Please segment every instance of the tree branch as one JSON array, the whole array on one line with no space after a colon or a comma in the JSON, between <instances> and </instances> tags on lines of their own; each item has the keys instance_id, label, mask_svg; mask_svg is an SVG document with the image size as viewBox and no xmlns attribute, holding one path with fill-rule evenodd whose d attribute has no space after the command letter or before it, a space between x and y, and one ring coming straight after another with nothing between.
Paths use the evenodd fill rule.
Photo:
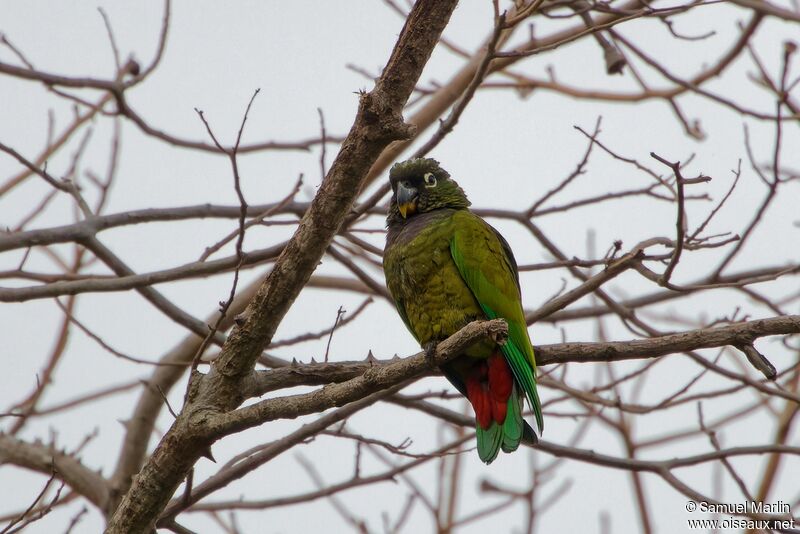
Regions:
<instances>
[{"instance_id":1,"label":"tree branch","mask_svg":"<svg viewBox=\"0 0 800 534\"><path fill-rule=\"evenodd\" d=\"M619 361L629 359L651 358L679 352L730 345L736 346L751 343L755 339L765 336L795 334L800 333L800 314L750 321L719 328L706 328L644 339L603 343L566 343L551 345L534 346L538 365L545 365L568 362L586 362Z\"/></svg>"},{"instance_id":2,"label":"tree branch","mask_svg":"<svg viewBox=\"0 0 800 534\"><path fill-rule=\"evenodd\" d=\"M207 421L210 431L217 437L240 431L271 420L294 417L323 411L334 406L340 406L361 398L369 394L419 376L463 353L466 348L486 337L506 337L507 327L504 320L497 319L490 321L475 321L465 326L455 334L437 345L436 353L433 358L429 358L424 351L412 356L385 365L373 366L358 376L340 384L333 384L309 393L268 399L227 414L222 414Z\"/></svg>"},{"instance_id":3,"label":"tree branch","mask_svg":"<svg viewBox=\"0 0 800 534\"><path fill-rule=\"evenodd\" d=\"M76 492L80 494L102 510L108 501L109 493L109 488L107 483L100 474L89 469L76 458L51 446L40 443L30 443L8 435L0 434L0 464L8 463L33 470L46 475L51 475L54 468L57 472L57 477L63 480Z\"/></svg>"}]
</instances>

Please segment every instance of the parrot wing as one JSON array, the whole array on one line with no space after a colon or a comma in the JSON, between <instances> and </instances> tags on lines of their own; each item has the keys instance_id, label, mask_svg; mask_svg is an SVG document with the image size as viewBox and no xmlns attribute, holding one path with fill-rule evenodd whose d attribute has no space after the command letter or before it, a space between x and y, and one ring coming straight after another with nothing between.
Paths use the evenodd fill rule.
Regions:
<instances>
[{"instance_id":1,"label":"parrot wing","mask_svg":"<svg viewBox=\"0 0 800 534\"><path fill-rule=\"evenodd\" d=\"M501 348L517 382L524 392L534 413L539 431L543 431L543 418L535 380L535 359L522 308L517 265L509 246L499 233L481 218L466 210L460 210L452 216L455 229L450 246L450 252L460 274L488 318L503 318L508 324L509 339Z\"/></svg>"}]
</instances>

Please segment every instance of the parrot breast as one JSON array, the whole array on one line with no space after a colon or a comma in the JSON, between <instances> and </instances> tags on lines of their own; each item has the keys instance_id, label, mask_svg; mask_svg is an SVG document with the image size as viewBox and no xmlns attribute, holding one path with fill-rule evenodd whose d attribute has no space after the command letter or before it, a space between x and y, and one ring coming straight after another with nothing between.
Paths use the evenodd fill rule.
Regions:
<instances>
[{"instance_id":1,"label":"parrot breast","mask_svg":"<svg viewBox=\"0 0 800 534\"><path fill-rule=\"evenodd\" d=\"M445 339L473 320L484 319L485 315L461 276L450 253L450 244L455 230L452 220L453 210L437 210L433 212L416 215L397 232L390 231L389 242L384 260L387 281L391 293L405 311L407 325L421 345ZM491 354L493 343L487 342L473 347L466 353L473 357L486 358Z\"/></svg>"}]
</instances>

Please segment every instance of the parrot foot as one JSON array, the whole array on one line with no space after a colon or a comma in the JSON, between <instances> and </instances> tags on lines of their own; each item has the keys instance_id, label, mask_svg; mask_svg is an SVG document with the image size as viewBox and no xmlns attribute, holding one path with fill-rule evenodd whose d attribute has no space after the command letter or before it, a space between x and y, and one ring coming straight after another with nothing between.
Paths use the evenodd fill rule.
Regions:
<instances>
[{"instance_id":1,"label":"parrot foot","mask_svg":"<svg viewBox=\"0 0 800 534\"><path fill-rule=\"evenodd\" d=\"M432 341L422 346L425 352L426 358L429 362L433 361L435 358L438 342Z\"/></svg>"},{"instance_id":2,"label":"parrot foot","mask_svg":"<svg viewBox=\"0 0 800 534\"><path fill-rule=\"evenodd\" d=\"M505 345L508 340L508 332L506 328L502 331L490 331L489 336L497 345L501 346Z\"/></svg>"}]
</instances>

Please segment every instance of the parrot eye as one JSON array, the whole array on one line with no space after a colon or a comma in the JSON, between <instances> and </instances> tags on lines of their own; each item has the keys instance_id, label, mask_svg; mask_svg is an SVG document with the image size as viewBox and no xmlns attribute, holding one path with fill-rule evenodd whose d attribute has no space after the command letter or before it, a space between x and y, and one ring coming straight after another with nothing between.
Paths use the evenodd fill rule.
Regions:
<instances>
[{"instance_id":1,"label":"parrot eye","mask_svg":"<svg viewBox=\"0 0 800 534\"><path fill-rule=\"evenodd\" d=\"M437 184L437 180L433 173L428 173L424 174L423 178L425 183L426 188L432 188L436 186Z\"/></svg>"}]
</instances>

